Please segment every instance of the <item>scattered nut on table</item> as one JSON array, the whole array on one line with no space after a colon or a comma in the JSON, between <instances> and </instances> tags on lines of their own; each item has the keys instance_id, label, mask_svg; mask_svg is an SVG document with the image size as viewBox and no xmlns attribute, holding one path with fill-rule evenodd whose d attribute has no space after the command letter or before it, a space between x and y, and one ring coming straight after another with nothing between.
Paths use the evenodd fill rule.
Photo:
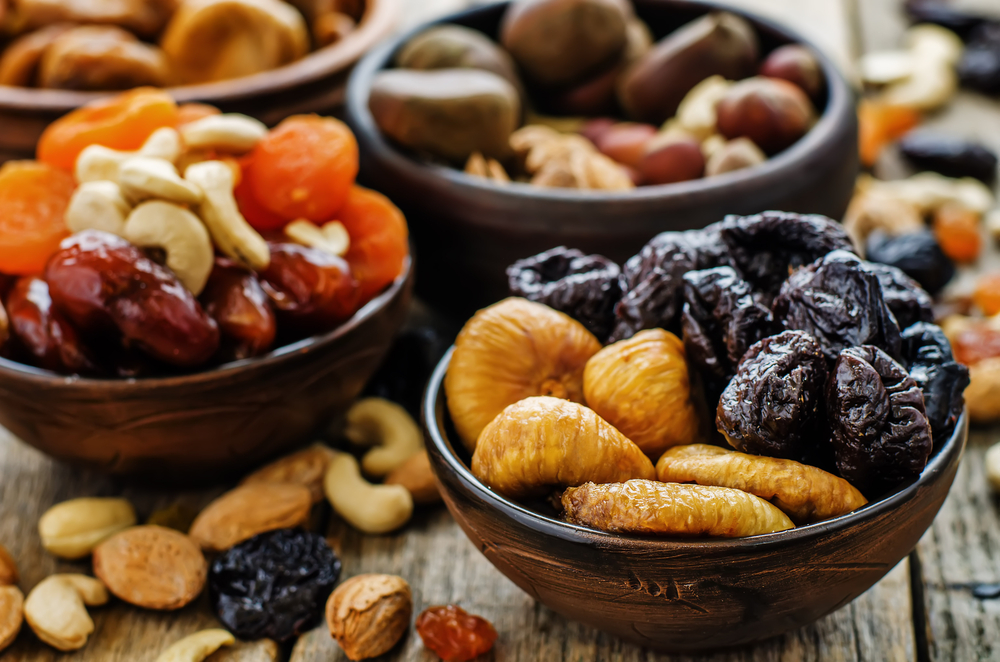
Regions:
<instances>
[{"instance_id":1,"label":"scattered nut on table","mask_svg":"<svg viewBox=\"0 0 1000 662\"><path fill-rule=\"evenodd\" d=\"M394 470L385 478L384 485L401 485L409 491L416 505L427 505L441 502L441 495L434 477L427 451L423 450L414 455Z\"/></svg>"},{"instance_id":2,"label":"scattered nut on table","mask_svg":"<svg viewBox=\"0 0 1000 662\"><path fill-rule=\"evenodd\" d=\"M120 498L88 498L74 499L60 503L48 509L39 520L38 529L44 549L61 558L76 559L89 555L98 544L120 531L132 526L136 523L136 514L132 505L128 500Z\"/></svg>"},{"instance_id":3,"label":"scattered nut on table","mask_svg":"<svg viewBox=\"0 0 1000 662\"><path fill-rule=\"evenodd\" d=\"M23 606L24 598L20 589L15 586L0 586L0 653L9 646L16 638L22 626L23 620Z\"/></svg>"},{"instance_id":4,"label":"scattered nut on table","mask_svg":"<svg viewBox=\"0 0 1000 662\"><path fill-rule=\"evenodd\" d=\"M17 565L9 551L0 543L0 586L14 585L19 582L20 577Z\"/></svg>"},{"instance_id":5,"label":"scattered nut on table","mask_svg":"<svg viewBox=\"0 0 1000 662\"><path fill-rule=\"evenodd\" d=\"M412 599L410 586L401 576L382 574L363 574L348 579L333 591L326 604L326 622L332 635L349 659L356 661L376 657L390 651L407 631L412 613Z\"/></svg>"},{"instance_id":6,"label":"scattered nut on table","mask_svg":"<svg viewBox=\"0 0 1000 662\"><path fill-rule=\"evenodd\" d=\"M336 456L336 452L321 443L315 443L309 447L281 458L257 470L242 479L241 485L260 483L291 483L301 485L309 489L314 505L324 499L323 482L330 461Z\"/></svg>"},{"instance_id":7,"label":"scattered nut on table","mask_svg":"<svg viewBox=\"0 0 1000 662\"><path fill-rule=\"evenodd\" d=\"M985 456L985 465L987 478L993 490L1000 493L1000 442L989 448Z\"/></svg>"},{"instance_id":8,"label":"scattered nut on table","mask_svg":"<svg viewBox=\"0 0 1000 662\"><path fill-rule=\"evenodd\" d=\"M256 482L240 486L222 495L207 506L194 521L189 532L190 537L204 549L214 551L221 551L261 533L277 529L290 528L302 525L308 518L312 502L310 489L302 485L287 483Z\"/></svg>"},{"instance_id":9,"label":"scattered nut on table","mask_svg":"<svg viewBox=\"0 0 1000 662\"><path fill-rule=\"evenodd\" d=\"M187 636L171 645L156 658L156 662L201 662L222 647L234 644L236 640L232 634L222 629L206 629Z\"/></svg>"},{"instance_id":10,"label":"scattered nut on table","mask_svg":"<svg viewBox=\"0 0 1000 662\"><path fill-rule=\"evenodd\" d=\"M423 438L421 430L403 406L382 398L365 398L352 405L346 415L346 425L343 434L355 446L372 447L362 458L361 465L366 475L380 478L387 475L423 449Z\"/></svg>"},{"instance_id":11,"label":"scattered nut on table","mask_svg":"<svg viewBox=\"0 0 1000 662\"><path fill-rule=\"evenodd\" d=\"M30 592L24 602L24 618L41 641L61 651L72 651L83 647L94 630L94 624L85 606L99 606L108 602L108 592L100 581L84 575L61 574L47 577Z\"/></svg>"},{"instance_id":12,"label":"scattered nut on table","mask_svg":"<svg viewBox=\"0 0 1000 662\"><path fill-rule=\"evenodd\" d=\"M400 485L374 485L363 479L357 460L349 454L339 452L336 457L331 461L324 480L325 493L333 509L351 526L365 533L380 534L391 532L401 527L410 519L413 509L413 499L408 490Z\"/></svg>"}]
</instances>

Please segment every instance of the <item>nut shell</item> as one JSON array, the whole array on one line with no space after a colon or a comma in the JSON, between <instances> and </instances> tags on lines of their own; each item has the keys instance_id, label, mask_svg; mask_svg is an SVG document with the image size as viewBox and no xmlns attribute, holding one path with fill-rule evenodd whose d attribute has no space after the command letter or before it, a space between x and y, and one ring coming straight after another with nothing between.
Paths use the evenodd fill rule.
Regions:
<instances>
[{"instance_id":1,"label":"nut shell","mask_svg":"<svg viewBox=\"0 0 1000 662\"><path fill-rule=\"evenodd\" d=\"M410 587L404 579L398 576L383 574L365 574L350 578L342 584L330 595L326 607L326 620L331 634L351 660L360 660L376 657L389 651L407 631L412 613L412 600Z\"/></svg>"},{"instance_id":2,"label":"nut shell","mask_svg":"<svg viewBox=\"0 0 1000 662\"><path fill-rule=\"evenodd\" d=\"M238 487L224 494L207 506L194 521L189 532L190 537L205 550L222 551L263 532L299 526L307 520L313 502L310 489L304 486L290 483L253 483Z\"/></svg>"}]
</instances>

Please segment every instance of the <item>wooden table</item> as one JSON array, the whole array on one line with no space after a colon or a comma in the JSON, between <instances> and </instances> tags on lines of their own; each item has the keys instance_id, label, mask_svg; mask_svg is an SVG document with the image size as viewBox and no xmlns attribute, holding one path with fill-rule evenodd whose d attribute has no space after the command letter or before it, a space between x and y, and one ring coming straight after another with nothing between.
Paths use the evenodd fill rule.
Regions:
<instances>
[{"instance_id":1,"label":"wooden table","mask_svg":"<svg viewBox=\"0 0 1000 662\"><path fill-rule=\"evenodd\" d=\"M432 604L457 603L492 620L501 634L494 651L483 660L565 662L612 660L618 662L708 660L719 662L810 661L1000 660L1000 601L973 597L973 586L1000 582L1000 501L989 493L983 473L983 456L987 446L1000 439L1000 429L973 430L967 453L948 501L914 553L859 599L813 625L753 647L697 658L654 654L569 621L533 601L493 568L467 540L443 507L420 510L405 531L392 536L364 537L333 521L327 527L344 560L344 577L370 571L402 574L413 586L416 611ZM52 461L0 430L0 539L20 562L25 593L51 572L89 572L88 563L61 562L43 551L36 530L38 517L48 506L71 497L122 494L132 500L142 516L176 502L197 510L227 487L201 491L167 492L72 469ZM172 615L141 611L117 602L91 611L97 628L86 648L75 653L62 655L40 643L26 628L14 645L0 656L6 662L65 660L152 662L165 645L203 627L217 625L204 599ZM846 68L861 51L896 46L904 25L895 0L741 0L735 3L787 21L814 39ZM347 660L321 626L291 646L280 647L271 642L251 642L211 657L211 661L276 662L322 662ZM1000 103L963 92L948 110L931 119L929 124L984 141L1000 152ZM402 26L469 4L469 0L410 0ZM436 660L412 633L385 660Z\"/></svg>"}]
</instances>

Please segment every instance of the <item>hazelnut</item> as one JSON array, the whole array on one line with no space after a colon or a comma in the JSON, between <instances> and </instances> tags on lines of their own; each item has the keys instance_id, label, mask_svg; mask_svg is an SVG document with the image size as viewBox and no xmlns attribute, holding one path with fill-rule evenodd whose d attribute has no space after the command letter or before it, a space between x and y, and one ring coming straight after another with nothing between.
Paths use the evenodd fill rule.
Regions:
<instances>
[{"instance_id":1,"label":"hazelnut","mask_svg":"<svg viewBox=\"0 0 1000 662\"><path fill-rule=\"evenodd\" d=\"M375 574L367 574L354 577L341 584L329 597L326 607L326 620L331 634L351 660L361 660L379 656L389 651L402 637L408 628L412 611L412 600L410 587L404 579L395 575Z\"/></svg>"},{"instance_id":2,"label":"hazelnut","mask_svg":"<svg viewBox=\"0 0 1000 662\"><path fill-rule=\"evenodd\" d=\"M713 176L753 166L764 162L767 157L749 138L741 137L727 142L711 154L706 165L706 176Z\"/></svg>"},{"instance_id":3,"label":"hazelnut","mask_svg":"<svg viewBox=\"0 0 1000 662\"><path fill-rule=\"evenodd\" d=\"M623 122L615 124L603 132L595 142L599 150L604 154L619 163L635 168L639 168L649 142L657 133L657 128L649 124Z\"/></svg>"},{"instance_id":4,"label":"hazelnut","mask_svg":"<svg viewBox=\"0 0 1000 662\"><path fill-rule=\"evenodd\" d=\"M746 136L768 154L779 152L793 144L807 132L815 120L815 111L811 102L801 89L788 81L758 76L744 80L733 86L717 106L718 128L720 133L730 139Z\"/></svg>"},{"instance_id":5,"label":"hazelnut","mask_svg":"<svg viewBox=\"0 0 1000 662\"><path fill-rule=\"evenodd\" d=\"M804 91L811 99L816 100L824 88L824 77L819 63L813 52L805 46L794 44L790 44L776 49L765 59L760 68L759 75L768 77L785 80L796 85Z\"/></svg>"},{"instance_id":6,"label":"hazelnut","mask_svg":"<svg viewBox=\"0 0 1000 662\"><path fill-rule=\"evenodd\" d=\"M639 165L639 170L645 183L653 185L685 181L700 178L703 174L705 167L705 159L699 141L692 137L674 133L672 134L662 134L650 141Z\"/></svg>"}]
</instances>

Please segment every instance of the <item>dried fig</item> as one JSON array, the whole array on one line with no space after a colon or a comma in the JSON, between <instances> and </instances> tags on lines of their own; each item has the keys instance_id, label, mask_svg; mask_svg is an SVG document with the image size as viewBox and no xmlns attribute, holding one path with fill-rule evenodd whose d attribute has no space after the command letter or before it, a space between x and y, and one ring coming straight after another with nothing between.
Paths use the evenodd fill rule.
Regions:
<instances>
[{"instance_id":1,"label":"dried fig","mask_svg":"<svg viewBox=\"0 0 1000 662\"><path fill-rule=\"evenodd\" d=\"M477 312L466 324L458 336L445 382L449 410L459 435L469 450L474 450L481 431L506 407L527 397L539 395L555 396L580 403L584 402L583 374L586 361L600 350L601 344L583 325L569 317L546 306L519 298L509 298Z\"/></svg>"},{"instance_id":2,"label":"dried fig","mask_svg":"<svg viewBox=\"0 0 1000 662\"><path fill-rule=\"evenodd\" d=\"M160 49L141 42L130 33L112 26L79 26L61 34L45 49L38 66L37 80L39 87L81 90L123 90L146 85L163 86L167 84L169 72L166 58Z\"/></svg>"}]
</instances>

